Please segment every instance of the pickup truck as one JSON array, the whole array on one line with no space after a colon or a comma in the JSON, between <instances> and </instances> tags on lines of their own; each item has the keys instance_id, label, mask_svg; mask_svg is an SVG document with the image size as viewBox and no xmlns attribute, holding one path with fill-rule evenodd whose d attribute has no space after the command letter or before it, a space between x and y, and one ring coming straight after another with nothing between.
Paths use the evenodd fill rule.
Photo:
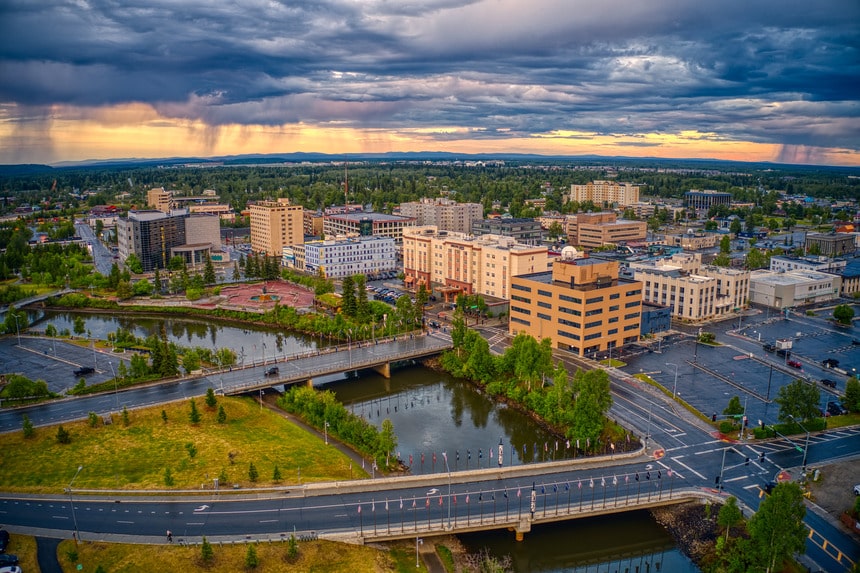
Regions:
<instances>
[{"instance_id":1,"label":"pickup truck","mask_svg":"<svg viewBox=\"0 0 860 573\"><path fill-rule=\"evenodd\" d=\"M80 377L85 376L91 374L95 372L94 368L90 367L81 367L77 369L73 373L75 377Z\"/></svg>"}]
</instances>

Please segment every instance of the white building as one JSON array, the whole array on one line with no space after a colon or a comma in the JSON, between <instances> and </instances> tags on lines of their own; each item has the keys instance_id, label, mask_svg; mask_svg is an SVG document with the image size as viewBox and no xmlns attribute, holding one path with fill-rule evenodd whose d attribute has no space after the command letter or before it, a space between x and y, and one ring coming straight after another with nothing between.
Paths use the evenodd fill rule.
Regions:
<instances>
[{"instance_id":1,"label":"white building","mask_svg":"<svg viewBox=\"0 0 860 573\"><path fill-rule=\"evenodd\" d=\"M776 272L769 270L752 271L750 279L750 302L763 305L778 309L800 306L835 299L839 297L842 279L839 275L807 270L797 270L786 272Z\"/></svg>"},{"instance_id":2,"label":"white building","mask_svg":"<svg viewBox=\"0 0 860 573\"><path fill-rule=\"evenodd\" d=\"M360 274L371 276L384 272L394 271L396 267L396 249L395 240L390 237L358 237L354 238L314 241L283 248L283 266L293 267L310 273L322 273L329 278L339 278Z\"/></svg>"},{"instance_id":3,"label":"white building","mask_svg":"<svg viewBox=\"0 0 860 573\"><path fill-rule=\"evenodd\" d=\"M803 270L823 272L840 273L844 270L847 264L847 260L843 259L834 259L824 256L811 256L803 257L781 256L772 256L770 262L770 270L776 272L784 272L798 270Z\"/></svg>"}]
</instances>

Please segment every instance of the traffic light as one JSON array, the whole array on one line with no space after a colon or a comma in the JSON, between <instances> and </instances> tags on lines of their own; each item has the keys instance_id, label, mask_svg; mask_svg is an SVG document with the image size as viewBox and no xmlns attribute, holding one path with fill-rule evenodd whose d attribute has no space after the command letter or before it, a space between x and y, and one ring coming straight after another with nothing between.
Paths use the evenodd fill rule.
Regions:
<instances>
[{"instance_id":1,"label":"traffic light","mask_svg":"<svg viewBox=\"0 0 860 573\"><path fill-rule=\"evenodd\" d=\"M747 467L750 463L750 459L751 458L747 457L745 459L745 464Z\"/></svg>"},{"instance_id":2,"label":"traffic light","mask_svg":"<svg viewBox=\"0 0 860 573\"><path fill-rule=\"evenodd\" d=\"M765 427L765 424L763 420L759 420L760 427L763 431Z\"/></svg>"},{"instance_id":3,"label":"traffic light","mask_svg":"<svg viewBox=\"0 0 860 573\"><path fill-rule=\"evenodd\" d=\"M718 414L714 413L712 415L712 422L716 422L717 420L717 415Z\"/></svg>"},{"instance_id":4,"label":"traffic light","mask_svg":"<svg viewBox=\"0 0 860 573\"><path fill-rule=\"evenodd\" d=\"M716 476L715 477L715 486L719 486L720 482L720 476L718 475Z\"/></svg>"},{"instance_id":5,"label":"traffic light","mask_svg":"<svg viewBox=\"0 0 860 573\"><path fill-rule=\"evenodd\" d=\"M748 426L749 421L747 416L744 416L743 419L743 427L745 428L749 427Z\"/></svg>"}]
</instances>

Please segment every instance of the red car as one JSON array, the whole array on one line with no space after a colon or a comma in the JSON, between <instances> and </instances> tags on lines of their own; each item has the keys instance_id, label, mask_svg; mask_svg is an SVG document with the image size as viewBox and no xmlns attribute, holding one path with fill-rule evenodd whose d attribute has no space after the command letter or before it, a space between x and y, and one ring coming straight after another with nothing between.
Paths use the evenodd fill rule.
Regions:
<instances>
[{"instance_id":1,"label":"red car","mask_svg":"<svg viewBox=\"0 0 860 573\"><path fill-rule=\"evenodd\" d=\"M788 360L787 363L788 366L799 369L802 368L802 364L799 361L795 360Z\"/></svg>"}]
</instances>

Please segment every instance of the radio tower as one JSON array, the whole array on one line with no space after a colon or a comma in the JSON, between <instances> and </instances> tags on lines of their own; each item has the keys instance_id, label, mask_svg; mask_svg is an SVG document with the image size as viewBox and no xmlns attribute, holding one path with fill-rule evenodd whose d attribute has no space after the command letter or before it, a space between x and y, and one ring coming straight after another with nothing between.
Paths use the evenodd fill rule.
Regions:
<instances>
[{"instance_id":1,"label":"radio tower","mask_svg":"<svg viewBox=\"0 0 860 573\"><path fill-rule=\"evenodd\" d=\"M344 191L345 199L345 211L348 211L348 163L345 161L344 165L345 173Z\"/></svg>"}]
</instances>

